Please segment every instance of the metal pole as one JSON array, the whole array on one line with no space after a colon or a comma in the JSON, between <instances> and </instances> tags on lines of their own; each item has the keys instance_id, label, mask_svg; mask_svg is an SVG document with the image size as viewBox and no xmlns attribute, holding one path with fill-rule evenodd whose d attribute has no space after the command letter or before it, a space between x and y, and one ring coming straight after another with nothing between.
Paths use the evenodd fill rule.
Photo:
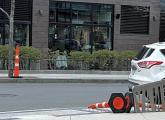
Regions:
<instances>
[{"instance_id":1,"label":"metal pole","mask_svg":"<svg viewBox=\"0 0 165 120\"><path fill-rule=\"evenodd\" d=\"M8 76L9 78L13 77L13 52L14 48L13 43L13 38L14 24L14 16L15 4L15 0L11 0L11 10L9 22L10 26L10 30L9 41L9 52L8 61L9 59L8 68Z\"/></svg>"},{"instance_id":2,"label":"metal pole","mask_svg":"<svg viewBox=\"0 0 165 120\"><path fill-rule=\"evenodd\" d=\"M11 11L10 16L4 9L0 8L0 12L1 11L6 15L9 20L10 31L8 32L10 32L9 39L9 46L8 61L8 77L11 77L9 78L13 77L13 49L14 51L13 42L13 37L14 23L14 16L15 4L15 0L11 0Z\"/></svg>"}]
</instances>

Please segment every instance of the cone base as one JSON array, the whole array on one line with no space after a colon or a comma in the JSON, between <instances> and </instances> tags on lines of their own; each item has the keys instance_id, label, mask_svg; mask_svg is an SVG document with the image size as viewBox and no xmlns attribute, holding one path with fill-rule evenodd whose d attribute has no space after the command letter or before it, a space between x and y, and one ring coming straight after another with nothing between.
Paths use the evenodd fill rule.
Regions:
<instances>
[{"instance_id":1,"label":"cone base","mask_svg":"<svg viewBox=\"0 0 165 120\"><path fill-rule=\"evenodd\" d=\"M13 76L12 78L24 78L22 76L18 76L18 77Z\"/></svg>"}]
</instances>

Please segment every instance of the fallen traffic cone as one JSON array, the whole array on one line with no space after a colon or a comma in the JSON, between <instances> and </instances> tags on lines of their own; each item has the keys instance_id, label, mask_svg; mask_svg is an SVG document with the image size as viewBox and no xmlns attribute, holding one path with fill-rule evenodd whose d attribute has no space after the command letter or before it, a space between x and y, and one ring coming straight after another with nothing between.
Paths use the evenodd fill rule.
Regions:
<instances>
[{"instance_id":1,"label":"fallen traffic cone","mask_svg":"<svg viewBox=\"0 0 165 120\"><path fill-rule=\"evenodd\" d=\"M92 104L87 107L91 109L104 108L109 108L110 107L108 103L109 102L102 102L100 103Z\"/></svg>"},{"instance_id":2,"label":"fallen traffic cone","mask_svg":"<svg viewBox=\"0 0 165 120\"><path fill-rule=\"evenodd\" d=\"M19 53L20 51L18 46L16 46L15 55L15 59L14 72L14 78L19 78L20 71L19 68Z\"/></svg>"}]
</instances>

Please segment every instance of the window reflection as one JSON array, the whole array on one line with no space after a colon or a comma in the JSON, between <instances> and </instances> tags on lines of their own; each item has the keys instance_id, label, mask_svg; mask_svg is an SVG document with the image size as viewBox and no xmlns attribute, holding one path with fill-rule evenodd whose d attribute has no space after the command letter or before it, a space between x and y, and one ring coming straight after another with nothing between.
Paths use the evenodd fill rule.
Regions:
<instances>
[{"instance_id":1,"label":"window reflection","mask_svg":"<svg viewBox=\"0 0 165 120\"><path fill-rule=\"evenodd\" d=\"M15 25L14 26L14 44L19 43L21 45L26 45L27 40L29 39L27 35L29 34L29 31L27 30L29 26L30 25L24 24L17 24ZM0 24L0 44L4 45L9 43L9 25L7 24Z\"/></svg>"},{"instance_id":2,"label":"window reflection","mask_svg":"<svg viewBox=\"0 0 165 120\"><path fill-rule=\"evenodd\" d=\"M106 27L95 27L94 30L93 38L94 42L94 46L96 50L104 49L108 48L108 44L109 46L108 41L109 43L108 36L108 28Z\"/></svg>"},{"instance_id":3,"label":"window reflection","mask_svg":"<svg viewBox=\"0 0 165 120\"><path fill-rule=\"evenodd\" d=\"M95 24L107 24L111 23L112 9L112 7L108 5L101 5L97 4L99 5L94 5L93 8L93 20Z\"/></svg>"},{"instance_id":4,"label":"window reflection","mask_svg":"<svg viewBox=\"0 0 165 120\"><path fill-rule=\"evenodd\" d=\"M69 44L69 32L70 26L66 25L59 25L51 24L49 28L49 48L52 48L54 50L61 50L70 49L68 48Z\"/></svg>"},{"instance_id":5,"label":"window reflection","mask_svg":"<svg viewBox=\"0 0 165 120\"><path fill-rule=\"evenodd\" d=\"M0 45L3 45L4 41L3 39L4 33L4 28L3 24L0 24Z\"/></svg>"},{"instance_id":6,"label":"window reflection","mask_svg":"<svg viewBox=\"0 0 165 120\"><path fill-rule=\"evenodd\" d=\"M73 26L72 29L72 39L77 42L77 44L80 50L89 51L90 47L91 49L90 40L90 31L91 31L89 26Z\"/></svg>"},{"instance_id":7,"label":"window reflection","mask_svg":"<svg viewBox=\"0 0 165 120\"><path fill-rule=\"evenodd\" d=\"M91 9L91 5L87 4L73 3L72 6L72 23L75 24L73 23L78 24L82 24L87 23L91 21L91 11L90 13Z\"/></svg>"},{"instance_id":8,"label":"window reflection","mask_svg":"<svg viewBox=\"0 0 165 120\"><path fill-rule=\"evenodd\" d=\"M14 32L14 40L17 44L18 43L22 45L26 45L27 31L27 25L23 25L19 24L21 25L15 25Z\"/></svg>"},{"instance_id":9,"label":"window reflection","mask_svg":"<svg viewBox=\"0 0 165 120\"><path fill-rule=\"evenodd\" d=\"M111 33L112 25L113 7L112 5L84 3L69 2L53 1L50 0L49 19L50 23L49 28L49 48L53 50L62 49L66 49L70 51L72 50L91 51L91 47L94 50L105 49L110 49L112 48L111 39L112 38Z\"/></svg>"}]
</instances>

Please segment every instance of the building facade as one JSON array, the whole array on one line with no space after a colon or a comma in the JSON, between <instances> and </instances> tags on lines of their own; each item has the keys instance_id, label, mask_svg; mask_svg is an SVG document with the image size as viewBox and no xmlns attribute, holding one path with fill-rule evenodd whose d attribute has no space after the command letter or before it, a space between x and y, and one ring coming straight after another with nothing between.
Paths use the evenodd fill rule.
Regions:
<instances>
[{"instance_id":1,"label":"building facade","mask_svg":"<svg viewBox=\"0 0 165 120\"><path fill-rule=\"evenodd\" d=\"M39 48L44 52L47 52L49 49L54 50L65 50L70 51L75 50L88 51L92 52L93 51L102 49L115 50L135 50L140 48L142 44L147 44L159 41L160 15L160 0L95 0L32 0L16 0L16 8L15 25L15 34L15 40L21 42L22 45L30 45L34 47ZM1 18L0 31L1 32L0 37L1 39L0 44L6 44L7 40L6 36L7 22L6 18L0 13ZM6 8L6 4L11 0L1 0L4 2L0 2L1 8ZM22 4L21 8L18 7Z\"/></svg>"},{"instance_id":2,"label":"building facade","mask_svg":"<svg viewBox=\"0 0 165 120\"><path fill-rule=\"evenodd\" d=\"M160 28L159 41L164 42L165 42L165 33L164 35L165 31L165 1L164 0L160 0Z\"/></svg>"}]
</instances>

